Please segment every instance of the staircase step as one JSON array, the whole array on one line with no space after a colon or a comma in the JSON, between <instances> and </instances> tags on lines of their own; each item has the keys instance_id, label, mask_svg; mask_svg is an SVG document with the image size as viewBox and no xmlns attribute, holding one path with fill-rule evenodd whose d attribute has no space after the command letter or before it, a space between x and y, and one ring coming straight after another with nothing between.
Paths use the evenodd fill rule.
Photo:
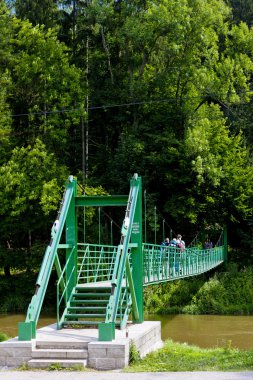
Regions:
<instances>
[{"instance_id":1,"label":"staircase step","mask_svg":"<svg viewBox=\"0 0 253 380\"><path fill-rule=\"evenodd\" d=\"M103 297L107 296L109 299L109 295L110 297L111 293L97 293L93 292L89 293L76 293L76 292L72 294L72 297L80 297L78 298L83 297L83 298L88 297L95 297L93 296L99 297Z\"/></svg>"},{"instance_id":2,"label":"staircase step","mask_svg":"<svg viewBox=\"0 0 253 380\"><path fill-rule=\"evenodd\" d=\"M100 314L94 313L95 314L89 313L70 313L69 315L69 313L65 315L65 318L105 318L105 312L104 314Z\"/></svg>"},{"instance_id":3,"label":"staircase step","mask_svg":"<svg viewBox=\"0 0 253 380\"><path fill-rule=\"evenodd\" d=\"M71 300L71 304L84 304L82 303L89 304L106 304L108 303L108 299L96 300L92 299L94 300L86 300L88 299L82 300L78 299L76 300Z\"/></svg>"},{"instance_id":4,"label":"staircase step","mask_svg":"<svg viewBox=\"0 0 253 380\"><path fill-rule=\"evenodd\" d=\"M88 355L88 351L84 349L41 349L35 348L32 352L32 358L35 359L56 359L87 359Z\"/></svg>"},{"instance_id":5,"label":"staircase step","mask_svg":"<svg viewBox=\"0 0 253 380\"><path fill-rule=\"evenodd\" d=\"M113 286L112 285L112 279L108 280L103 280L103 282L100 278L100 276L95 280L97 281L87 282L82 282L81 280L85 278L83 278L79 277L79 281L76 286L79 287L87 287L91 288L95 287L99 287L104 288ZM122 286L124 286L126 285L126 281L124 278L122 281ZM86 279L87 279L87 275L86 274L85 279Z\"/></svg>"},{"instance_id":6,"label":"staircase step","mask_svg":"<svg viewBox=\"0 0 253 380\"><path fill-rule=\"evenodd\" d=\"M91 287L89 286L78 286L78 284L75 288L76 290L83 291L88 291L92 292L99 291L107 291L107 292L111 290L112 287L110 286L98 286L96 287L95 285Z\"/></svg>"},{"instance_id":7,"label":"staircase step","mask_svg":"<svg viewBox=\"0 0 253 380\"><path fill-rule=\"evenodd\" d=\"M79 311L85 310L89 311L98 310L104 310L105 312L106 308L106 304L105 306L97 306L93 305L95 306L71 306L67 308L68 312L71 311L77 311L81 310Z\"/></svg>"},{"instance_id":8,"label":"staircase step","mask_svg":"<svg viewBox=\"0 0 253 380\"><path fill-rule=\"evenodd\" d=\"M52 365L59 365L59 367L69 368L70 367L75 367L80 366L84 368L87 364L87 360L83 359L69 359L71 360L65 359L30 359L32 360L28 361L28 366L32 368L46 368L51 366Z\"/></svg>"}]
</instances>

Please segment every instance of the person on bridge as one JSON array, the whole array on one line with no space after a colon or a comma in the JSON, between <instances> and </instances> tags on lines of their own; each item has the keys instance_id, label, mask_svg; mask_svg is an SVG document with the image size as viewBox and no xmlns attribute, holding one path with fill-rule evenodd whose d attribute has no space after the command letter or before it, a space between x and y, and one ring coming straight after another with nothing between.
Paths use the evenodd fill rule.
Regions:
<instances>
[{"instance_id":1,"label":"person on bridge","mask_svg":"<svg viewBox=\"0 0 253 380\"><path fill-rule=\"evenodd\" d=\"M162 262L164 262L166 254L166 247L170 246L169 245L169 238L167 237L163 242L162 240L160 252L159 266L161 266Z\"/></svg>"},{"instance_id":2,"label":"person on bridge","mask_svg":"<svg viewBox=\"0 0 253 380\"><path fill-rule=\"evenodd\" d=\"M169 238L168 237L161 243L161 247L164 247L169 245Z\"/></svg>"},{"instance_id":3,"label":"person on bridge","mask_svg":"<svg viewBox=\"0 0 253 380\"><path fill-rule=\"evenodd\" d=\"M182 239L182 235L178 234L177 237L176 241L177 243L177 247L180 248L180 252L182 252L185 248L185 243Z\"/></svg>"},{"instance_id":4,"label":"person on bridge","mask_svg":"<svg viewBox=\"0 0 253 380\"><path fill-rule=\"evenodd\" d=\"M177 240L178 239L174 238L170 241L169 246L176 248L177 246Z\"/></svg>"},{"instance_id":5,"label":"person on bridge","mask_svg":"<svg viewBox=\"0 0 253 380\"><path fill-rule=\"evenodd\" d=\"M210 239L207 238L204 243L204 249L209 249L213 248L213 244L210 240Z\"/></svg>"}]
</instances>

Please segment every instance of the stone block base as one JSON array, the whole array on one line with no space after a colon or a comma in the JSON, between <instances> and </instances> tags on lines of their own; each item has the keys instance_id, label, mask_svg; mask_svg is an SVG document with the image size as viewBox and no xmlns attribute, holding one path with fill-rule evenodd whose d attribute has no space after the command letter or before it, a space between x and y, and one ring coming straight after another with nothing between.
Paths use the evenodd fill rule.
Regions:
<instances>
[{"instance_id":1,"label":"stone block base","mask_svg":"<svg viewBox=\"0 0 253 380\"><path fill-rule=\"evenodd\" d=\"M55 363L61 364L61 359L59 356L59 351L75 348L79 353L80 349L79 344L85 345L87 352L87 366L99 370L106 370L121 369L129 364L129 352L131 340L134 344L139 353L141 358L150 352L158 348L162 347L163 343L161 339L161 322L152 322L150 321L139 324L129 324L126 330L115 330L115 339L112 341L98 341L98 329L67 329L57 330L56 324L37 330L37 348L36 345L36 339L29 341L20 341L16 338L0 343L0 366L13 367L17 367L28 362L38 356L39 347L44 347L44 350L39 351L45 356L40 357L41 361L48 359L49 353L54 350L51 356L55 357ZM68 365L64 361L64 366Z\"/></svg>"}]
</instances>

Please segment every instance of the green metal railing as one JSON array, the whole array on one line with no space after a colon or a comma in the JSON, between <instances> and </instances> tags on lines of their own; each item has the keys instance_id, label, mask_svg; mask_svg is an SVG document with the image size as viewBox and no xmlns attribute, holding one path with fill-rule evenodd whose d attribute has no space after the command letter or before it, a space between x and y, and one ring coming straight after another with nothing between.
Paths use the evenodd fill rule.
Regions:
<instances>
[{"instance_id":1,"label":"green metal railing","mask_svg":"<svg viewBox=\"0 0 253 380\"><path fill-rule=\"evenodd\" d=\"M171 247L162 247L158 245L150 244L143 244L144 260L144 273L143 280L144 286L156 283L159 283L176 279L193 276L206 272L219 265L224 261L224 246L220 246L205 250L202 250L196 247L182 249Z\"/></svg>"},{"instance_id":2,"label":"green metal railing","mask_svg":"<svg viewBox=\"0 0 253 380\"><path fill-rule=\"evenodd\" d=\"M206 272L219 265L224 261L224 246L217 246L211 249L204 250L194 247L182 249L170 247L162 247L159 245L145 243L142 245L144 259L143 266L144 270L143 283L144 286L160 282L173 280L180 278L194 276ZM108 281L113 284L116 284L119 278L118 274L122 252L122 245L116 246L88 244L78 244L78 284L93 283ZM122 273L122 284L124 288L129 287L128 278L126 271L127 266L132 272L131 255L131 244L130 242L127 254L128 263ZM60 290L61 280L65 271L66 265L58 282L58 287Z\"/></svg>"},{"instance_id":3,"label":"green metal railing","mask_svg":"<svg viewBox=\"0 0 253 380\"><path fill-rule=\"evenodd\" d=\"M77 281L79 284L86 283L104 281L111 281L113 276L113 270L114 270L117 252L117 247L113 246L107 245L85 244L79 243L78 248L77 266L78 272Z\"/></svg>"}]
</instances>

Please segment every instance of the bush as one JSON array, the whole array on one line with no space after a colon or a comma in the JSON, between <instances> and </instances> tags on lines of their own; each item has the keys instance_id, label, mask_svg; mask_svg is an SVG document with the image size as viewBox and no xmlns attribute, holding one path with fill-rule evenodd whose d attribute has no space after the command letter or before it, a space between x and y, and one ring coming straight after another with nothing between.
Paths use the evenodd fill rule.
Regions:
<instances>
[{"instance_id":1,"label":"bush","mask_svg":"<svg viewBox=\"0 0 253 380\"><path fill-rule=\"evenodd\" d=\"M130 342L129 355L129 362L130 366L131 364L135 364L140 361L140 354L136 347L136 346L132 339Z\"/></svg>"},{"instance_id":2,"label":"bush","mask_svg":"<svg viewBox=\"0 0 253 380\"><path fill-rule=\"evenodd\" d=\"M200 276L195 278L183 279L152 286L145 288L144 299L144 303L146 311L152 313L164 313L166 314L179 313L183 312L183 308L191 302L192 298L196 293L200 287L204 284L204 278Z\"/></svg>"},{"instance_id":3,"label":"bush","mask_svg":"<svg viewBox=\"0 0 253 380\"><path fill-rule=\"evenodd\" d=\"M224 287L216 277L211 279L203 285L197 293L193 298L193 303L197 307L198 313L203 314L222 314L225 308L226 304L226 292Z\"/></svg>"},{"instance_id":4,"label":"bush","mask_svg":"<svg viewBox=\"0 0 253 380\"><path fill-rule=\"evenodd\" d=\"M221 273L216 275L203 285L192 299L191 303L183 308L183 312L193 314L222 314L229 315L227 314L248 315L253 313L253 268L250 267L237 272L234 266L230 268L232 272Z\"/></svg>"},{"instance_id":5,"label":"bush","mask_svg":"<svg viewBox=\"0 0 253 380\"><path fill-rule=\"evenodd\" d=\"M2 342L9 339L8 338L8 337L5 333L1 332L0 333L0 342Z\"/></svg>"}]
</instances>

